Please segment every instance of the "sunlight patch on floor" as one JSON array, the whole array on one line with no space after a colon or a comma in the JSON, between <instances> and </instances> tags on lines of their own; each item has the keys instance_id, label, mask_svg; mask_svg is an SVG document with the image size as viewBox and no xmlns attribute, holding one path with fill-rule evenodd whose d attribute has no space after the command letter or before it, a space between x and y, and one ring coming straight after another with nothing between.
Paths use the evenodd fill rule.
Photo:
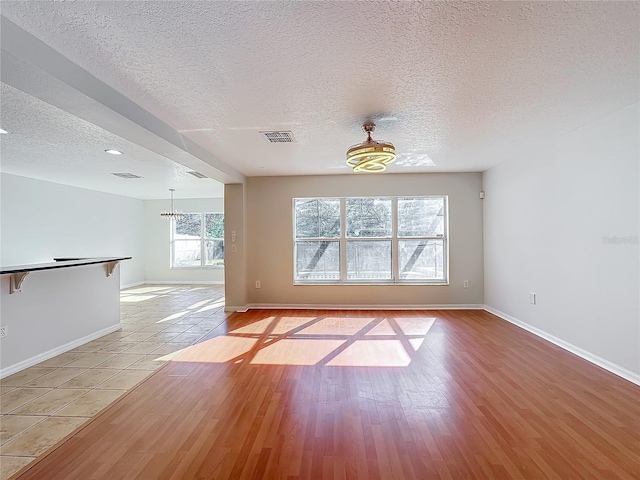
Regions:
<instances>
[{"instance_id":1,"label":"sunlight patch on floor","mask_svg":"<svg viewBox=\"0 0 640 480\"><path fill-rule=\"evenodd\" d=\"M130 303L146 301L157 297L157 295L130 295L126 296L122 296L120 300L122 302Z\"/></svg>"},{"instance_id":2,"label":"sunlight patch on floor","mask_svg":"<svg viewBox=\"0 0 640 480\"><path fill-rule=\"evenodd\" d=\"M198 310L197 309L197 313L203 312L219 308L225 306L225 302L223 298L220 302L220 300L215 303L210 304L203 307Z\"/></svg>"},{"instance_id":3,"label":"sunlight patch on floor","mask_svg":"<svg viewBox=\"0 0 640 480\"><path fill-rule=\"evenodd\" d=\"M425 339L423 338L415 338L413 339L409 339L409 343L410 343L414 350L414 351L418 351L418 350L421 346L423 343Z\"/></svg>"},{"instance_id":4,"label":"sunlight patch on floor","mask_svg":"<svg viewBox=\"0 0 640 480\"><path fill-rule=\"evenodd\" d=\"M207 299L199 302L197 302L188 307L186 308L189 310L191 310L202 307L203 306L212 301L211 299Z\"/></svg>"},{"instance_id":5,"label":"sunlight patch on floor","mask_svg":"<svg viewBox=\"0 0 640 480\"><path fill-rule=\"evenodd\" d=\"M412 357L424 343L425 337L435 322L434 317L390 317L382 319L371 317L347 317L265 316L231 330L227 335L219 336L162 357L163 361L221 363L232 361L237 363L246 361L253 365L320 365L350 367L406 367L411 363Z\"/></svg>"},{"instance_id":6,"label":"sunlight patch on floor","mask_svg":"<svg viewBox=\"0 0 640 480\"><path fill-rule=\"evenodd\" d=\"M177 312L166 317L154 323L163 323L169 321L174 320L183 316L189 313L191 313L187 311L180 311L182 312Z\"/></svg>"},{"instance_id":7,"label":"sunlight patch on floor","mask_svg":"<svg viewBox=\"0 0 640 480\"><path fill-rule=\"evenodd\" d=\"M302 334L329 335L354 335L365 327L375 319L373 318L366 318L356 317L352 318L348 317L328 317L320 320L297 333Z\"/></svg>"},{"instance_id":8,"label":"sunlight patch on floor","mask_svg":"<svg viewBox=\"0 0 640 480\"><path fill-rule=\"evenodd\" d=\"M215 363L222 363L227 362L250 351L257 344L257 339L252 338L240 337L220 336L197 344L186 348L177 352L171 360L175 362L192 362Z\"/></svg>"},{"instance_id":9,"label":"sunlight patch on floor","mask_svg":"<svg viewBox=\"0 0 640 480\"><path fill-rule=\"evenodd\" d=\"M426 335L434 324L436 318L432 317L394 317L393 319L398 325L404 334L409 336L420 335Z\"/></svg>"},{"instance_id":10,"label":"sunlight patch on floor","mask_svg":"<svg viewBox=\"0 0 640 480\"><path fill-rule=\"evenodd\" d=\"M155 293L166 293L174 289L171 287L160 287L162 286L154 287L150 286L148 287L142 287L129 289L123 292L127 294L134 294Z\"/></svg>"},{"instance_id":11,"label":"sunlight patch on floor","mask_svg":"<svg viewBox=\"0 0 640 480\"><path fill-rule=\"evenodd\" d=\"M327 363L328 366L355 367L403 367L408 366L411 362L411 358L407 353L400 340L357 340L334 358Z\"/></svg>"},{"instance_id":12,"label":"sunlight patch on floor","mask_svg":"<svg viewBox=\"0 0 640 480\"><path fill-rule=\"evenodd\" d=\"M286 365L315 365L330 354L336 349L346 343L346 340L294 339L285 339L276 341L258 351L250 363L255 364Z\"/></svg>"},{"instance_id":13,"label":"sunlight patch on floor","mask_svg":"<svg viewBox=\"0 0 640 480\"><path fill-rule=\"evenodd\" d=\"M395 336L396 332L391 325L387 319L385 319L365 334L365 336Z\"/></svg>"},{"instance_id":14,"label":"sunlight patch on floor","mask_svg":"<svg viewBox=\"0 0 640 480\"><path fill-rule=\"evenodd\" d=\"M277 335L283 335L308 323L314 321L316 317L296 317L282 316L278 321L273 329L271 333Z\"/></svg>"},{"instance_id":15,"label":"sunlight patch on floor","mask_svg":"<svg viewBox=\"0 0 640 480\"><path fill-rule=\"evenodd\" d=\"M271 324L276 317L269 317L264 319L257 321L245 326L233 330L229 333L240 334L260 334L264 333Z\"/></svg>"}]
</instances>

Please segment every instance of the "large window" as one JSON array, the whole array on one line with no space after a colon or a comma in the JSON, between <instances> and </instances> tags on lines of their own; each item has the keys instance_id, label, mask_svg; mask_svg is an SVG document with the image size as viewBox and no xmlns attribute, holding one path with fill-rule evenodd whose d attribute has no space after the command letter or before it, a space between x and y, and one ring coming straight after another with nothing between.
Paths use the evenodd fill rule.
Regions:
<instances>
[{"instance_id":1,"label":"large window","mask_svg":"<svg viewBox=\"0 0 640 480\"><path fill-rule=\"evenodd\" d=\"M294 200L294 284L330 283L447 283L447 199L443 196L423 197L303 198Z\"/></svg>"},{"instance_id":2,"label":"large window","mask_svg":"<svg viewBox=\"0 0 640 480\"><path fill-rule=\"evenodd\" d=\"M220 266L224 265L224 217L222 213L188 213L171 220L171 260L172 268L194 268Z\"/></svg>"}]
</instances>

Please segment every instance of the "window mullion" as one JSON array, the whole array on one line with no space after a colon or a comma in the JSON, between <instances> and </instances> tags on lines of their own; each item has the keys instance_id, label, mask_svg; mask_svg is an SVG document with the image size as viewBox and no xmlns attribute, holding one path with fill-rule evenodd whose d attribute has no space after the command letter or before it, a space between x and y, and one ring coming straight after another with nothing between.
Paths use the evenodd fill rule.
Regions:
<instances>
[{"instance_id":1,"label":"window mullion","mask_svg":"<svg viewBox=\"0 0 640 480\"><path fill-rule=\"evenodd\" d=\"M448 212L448 197L443 197L444 215L443 238L443 276L445 281L449 282L449 268L448 261L449 263L448 246L448 221L449 217Z\"/></svg>"},{"instance_id":2,"label":"window mullion","mask_svg":"<svg viewBox=\"0 0 640 480\"><path fill-rule=\"evenodd\" d=\"M201 212L201 236L200 240L201 246L201 267L205 267L205 240L204 242L205 234L205 214Z\"/></svg>"},{"instance_id":3,"label":"window mullion","mask_svg":"<svg viewBox=\"0 0 640 480\"><path fill-rule=\"evenodd\" d=\"M347 276L347 263L346 240L346 202L344 198L340 198L340 254L339 252L340 259L340 280L342 283L346 282Z\"/></svg>"},{"instance_id":4,"label":"window mullion","mask_svg":"<svg viewBox=\"0 0 640 480\"><path fill-rule=\"evenodd\" d=\"M170 235L170 268L174 268L175 256L175 221L173 217L170 217L169 221Z\"/></svg>"},{"instance_id":5,"label":"window mullion","mask_svg":"<svg viewBox=\"0 0 640 480\"><path fill-rule=\"evenodd\" d=\"M397 197L392 197L392 206L391 210L392 218L392 239L391 237L392 245L391 244L392 282L397 283L399 279L399 272L398 249L399 248L397 235L398 231L398 224L397 220L398 216L397 211L398 205L398 201Z\"/></svg>"}]
</instances>

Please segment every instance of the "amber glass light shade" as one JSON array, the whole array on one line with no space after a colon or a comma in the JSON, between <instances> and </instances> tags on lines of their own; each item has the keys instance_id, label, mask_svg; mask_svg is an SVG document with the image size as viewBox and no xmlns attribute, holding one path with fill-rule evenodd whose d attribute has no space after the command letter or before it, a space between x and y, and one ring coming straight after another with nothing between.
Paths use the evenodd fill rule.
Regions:
<instances>
[{"instance_id":1,"label":"amber glass light shade","mask_svg":"<svg viewBox=\"0 0 640 480\"><path fill-rule=\"evenodd\" d=\"M396 158L395 149L392 143L381 141L376 141L372 139L371 134L375 129L375 124L371 123L365 123L362 128L367 134L367 140L348 149L346 163L352 168L354 172L362 172L377 173L385 171L388 164L394 162Z\"/></svg>"}]
</instances>

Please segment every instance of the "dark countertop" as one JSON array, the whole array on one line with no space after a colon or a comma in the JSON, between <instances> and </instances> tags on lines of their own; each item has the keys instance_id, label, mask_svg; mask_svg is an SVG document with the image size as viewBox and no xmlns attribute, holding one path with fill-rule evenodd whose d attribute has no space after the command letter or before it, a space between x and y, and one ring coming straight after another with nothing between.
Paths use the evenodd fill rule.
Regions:
<instances>
[{"instance_id":1,"label":"dark countertop","mask_svg":"<svg viewBox=\"0 0 640 480\"><path fill-rule=\"evenodd\" d=\"M133 257L98 257L96 258L76 258L68 260L61 259L58 261L47 263L40 263L0 267L0 274L9 274L45 270L58 269L79 266L96 264L113 262L131 259Z\"/></svg>"}]
</instances>

